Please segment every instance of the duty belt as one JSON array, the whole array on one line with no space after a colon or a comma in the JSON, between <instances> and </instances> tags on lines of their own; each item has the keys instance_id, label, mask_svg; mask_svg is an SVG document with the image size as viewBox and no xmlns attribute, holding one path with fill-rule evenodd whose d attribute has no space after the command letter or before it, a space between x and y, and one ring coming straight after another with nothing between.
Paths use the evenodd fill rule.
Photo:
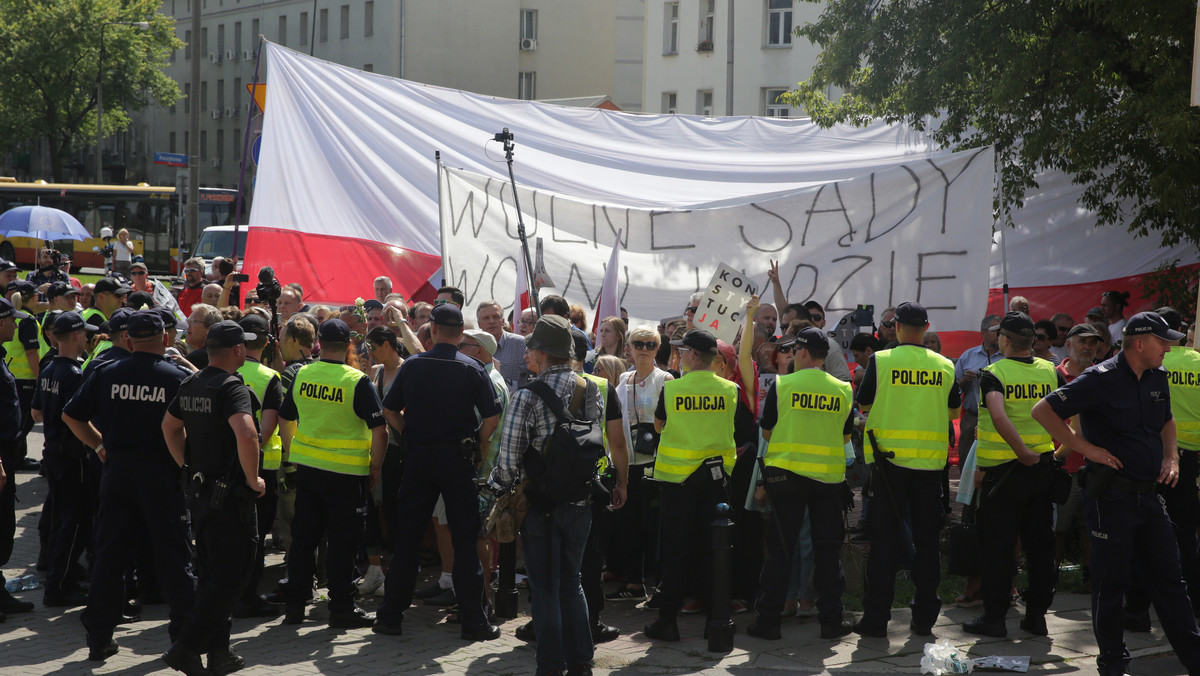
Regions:
<instances>
[{"instance_id":1,"label":"duty belt","mask_svg":"<svg viewBox=\"0 0 1200 676\"><path fill-rule=\"evenodd\" d=\"M1152 493L1156 491L1158 483L1154 481L1136 481L1115 475L1107 482L1105 487L1109 489L1131 492L1144 493Z\"/></svg>"}]
</instances>

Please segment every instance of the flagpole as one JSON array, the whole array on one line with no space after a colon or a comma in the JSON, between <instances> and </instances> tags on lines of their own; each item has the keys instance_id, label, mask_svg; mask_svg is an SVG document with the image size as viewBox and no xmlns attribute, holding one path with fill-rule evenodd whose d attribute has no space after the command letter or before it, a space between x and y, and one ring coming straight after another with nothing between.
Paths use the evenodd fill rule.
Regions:
<instances>
[{"instance_id":1,"label":"flagpole","mask_svg":"<svg viewBox=\"0 0 1200 676\"><path fill-rule=\"evenodd\" d=\"M514 137L507 127L495 135L494 140L503 143L510 180L518 222L518 233L526 266L528 289L530 295L531 307L536 317L540 315L538 292L534 277L534 272L522 214L519 204L513 166Z\"/></svg>"},{"instance_id":2,"label":"flagpole","mask_svg":"<svg viewBox=\"0 0 1200 676\"><path fill-rule=\"evenodd\" d=\"M243 136L243 146L239 173L238 192L236 198L234 233L232 255L236 257L238 248L240 224L242 224L246 170L248 155L250 132L256 106L255 101L255 95L259 81L259 71L264 37L259 34L255 58L255 64L250 105Z\"/></svg>"},{"instance_id":3,"label":"flagpole","mask_svg":"<svg viewBox=\"0 0 1200 676\"><path fill-rule=\"evenodd\" d=\"M443 285L445 285L446 273L446 268L445 264L446 256L446 238L444 212L442 206L443 190L444 186L443 167L440 155L440 150L435 150L435 161L437 169L437 185L439 205L438 213L439 217L440 248L441 260L441 265Z\"/></svg>"}]
</instances>

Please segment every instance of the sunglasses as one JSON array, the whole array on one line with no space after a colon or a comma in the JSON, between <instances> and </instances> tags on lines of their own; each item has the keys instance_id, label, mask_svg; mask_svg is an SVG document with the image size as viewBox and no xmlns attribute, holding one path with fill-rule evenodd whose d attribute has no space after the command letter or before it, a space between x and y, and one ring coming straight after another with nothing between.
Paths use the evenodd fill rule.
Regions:
<instances>
[{"instance_id":1,"label":"sunglasses","mask_svg":"<svg viewBox=\"0 0 1200 676\"><path fill-rule=\"evenodd\" d=\"M820 314L810 314L810 319L815 322L824 320L824 316Z\"/></svg>"},{"instance_id":2,"label":"sunglasses","mask_svg":"<svg viewBox=\"0 0 1200 676\"><path fill-rule=\"evenodd\" d=\"M1048 334L1040 333L1039 334L1035 334L1035 339L1040 341L1044 341L1049 340Z\"/></svg>"},{"instance_id":3,"label":"sunglasses","mask_svg":"<svg viewBox=\"0 0 1200 676\"><path fill-rule=\"evenodd\" d=\"M687 306L689 307L685 307L685 314L690 313L695 314L698 310L698 306Z\"/></svg>"},{"instance_id":4,"label":"sunglasses","mask_svg":"<svg viewBox=\"0 0 1200 676\"><path fill-rule=\"evenodd\" d=\"M460 342L457 346L459 350L470 348L476 348L480 347L478 344L469 342Z\"/></svg>"},{"instance_id":5,"label":"sunglasses","mask_svg":"<svg viewBox=\"0 0 1200 676\"><path fill-rule=\"evenodd\" d=\"M794 345L785 345L778 348L778 352L784 354L788 354L792 353L795 349Z\"/></svg>"},{"instance_id":6,"label":"sunglasses","mask_svg":"<svg viewBox=\"0 0 1200 676\"><path fill-rule=\"evenodd\" d=\"M436 299L433 303L434 307L446 304L450 301L446 299Z\"/></svg>"},{"instance_id":7,"label":"sunglasses","mask_svg":"<svg viewBox=\"0 0 1200 676\"><path fill-rule=\"evenodd\" d=\"M896 324L896 319L881 321L881 326L888 328L893 328Z\"/></svg>"},{"instance_id":8,"label":"sunglasses","mask_svg":"<svg viewBox=\"0 0 1200 676\"><path fill-rule=\"evenodd\" d=\"M147 271L141 270L135 270L131 271L131 276L143 276L148 274Z\"/></svg>"},{"instance_id":9,"label":"sunglasses","mask_svg":"<svg viewBox=\"0 0 1200 676\"><path fill-rule=\"evenodd\" d=\"M198 273L202 272L199 269L195 268L185 268L184 271L185 274L192 273Z\"/></svg>"},{"instance_id":10,"label":"sunglasses","mask_svg":"<svg viewBox=\"0 0 1200 676\"><path fill-rule=\"evenodd\" d=\"M654 350L658 348L658 344L652 341L648 342L635 340L635 341L630 342L634 349L639 350Z\"/></svg>"}]
</instances>

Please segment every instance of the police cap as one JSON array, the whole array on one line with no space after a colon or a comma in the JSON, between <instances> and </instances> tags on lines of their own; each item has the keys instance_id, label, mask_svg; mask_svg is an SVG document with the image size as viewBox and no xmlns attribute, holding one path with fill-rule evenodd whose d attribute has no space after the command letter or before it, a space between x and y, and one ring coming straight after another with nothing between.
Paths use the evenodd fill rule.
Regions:
<instances>
[{"instance_id":1,"label":"police cap","mask_svg":"<svg viewBox=\"0 0 1200 676\"><path fill-rule=\"evenodd\" d=\"M62 281L54 281L47 290L47 297L51 299L71 295L77 295L81 292L70 284Z\"/></svg>"},{"instance_id":2,"label":"police cap","mask_svg":"<svg viewBox=\"0 0 1200 676\"><path fill-rule=\"evenodd\" d=\"M1181 314L1175 308L1168 306L1163 306L1154 311L1160 315L1172 330L1179 330L1183 323Z\"/></svg>"},{"instance_id":3,"label":"police cap","mask_svg":"<svg viewBox=\"0 0 1200 676\"><path fill-rule=\"evenodd\" d=\"M718 353L718 346L716 338L710 333L703 329L690 329L681 339L670 341L670 344L677 347L686 347L703 354L712 354L714 355Z\"/></svg>"},{"instance_id":4,"label":"police cap","mask_svg":"<svg viewBox=\"0 0 1200 676\"><path fill-rule=\"evenodd\" d=\"M1135 314L1128 321L1122 333L1127 337L1151 334L1162 339L1174 342L1178 341L1184 337L1183 333L1171 329L1163 318L1157 313L1148 311Z\"/></svg>"},{"instance_id":5,"label":"police cap","mask_svg":"<svg viewBox=\"0 0 1200 676\"><path fill-rule=\"evenodd\" d=\"M137 339L154 337L164 332L164 325L163 318L157 310L140 310L132 313L129 317L126 329L131 338Z\"/></svg>"},{"instance_id":6,"label":"police cap","mask_svg":"<svg viewBox=\"0 0 1200 676\"><path fill-rule=\"evenodd\" d=\"M117 309L104 325L100 328L109 334L117 332L126 331L130 317L134 312L131 308L122 307Z\"/></svg>"},{"instance_id":7,"label":"police cap","mask_svg":"<svg viewBox=\"0 0 1200 676\"><path fill-rule=\"evenodd\" d=\"M319 337L322 342L337 343L348 343L351 339L351 331L347 324L341 320L336 318L330 318L320 325L319 333Z\"/></svg>"},{"instance_id":8,"label":"police cap","mask_svg":"<svg viewBox=\"0 0 1200 676\"><path fill-rule=\"evenodd\" d=\"M814 326L810 326L799 331L792 342L798 347L803 347L811 350L823 347L828 350L828 343L822 330Z\"/></svg>"},{"instance_id":9,"label":"police cap","mask_svg":"<svg viewBox=\"0 0 1200 676\"><path fill-rule=\"evenodd\" d=\"M256 333L246 333L238 323L231 320L222 320L209 328L206 338L205 347L216 349L233 347L257 339Z\"/></svg>"},{"instance_id":10,"label":"police cap","mask_svg":"<svg viewBox=\"0 0 1200 676\"><path fill-rule=\"evenodd\" d=\"M1000 321L999 328L1001 332L1007 335L1014 336L1031 337L1035 335L1036 331L1033 320L1023 312L1015 311L1009 311Z\"/></svg>"},{"instance_id":11,"label":"police cap","mask_svg":"<svg viewBox=\"0 0 1200 676\"><path fill-rule=\"evenodd\" d=\"M138 291L129 294L126 300L126 306L136 310L141 309L151 309L155 307L155 303L152 294L144 291Z\"/></svg>"},{"instance_id":12,"label":"police cap","mask_svg":"<svg viewBox=\"0 0 1200 676\"><path fill-rule=\"evenodd\" d=\"M10 301L4 298L0 298L0 319L6 319L10 317L13 317L17 319L27 319L31 317L31 315L22 311L16 310Z\"/></svg>"},{"instance_id":13,"label":"police cap","mask_svg":"<svg viewBox=\"0 0 1200 676\"><path fill-rule=\"evenodd\" d=\"M5 272L11 270L19 270L18 266L12 262L5 259L0 259L0 272Z\"/></svg>"},{"instance_id":14,"label":"police cap","mask_svg":"<svg viewBox=\"0 0 1200 676\"><path fill-rule=\"evenodd\" d=\"M83 320L79 313L72 311L61 313L54 321L53 326L53 332L56 334L67 334L82 329L91 332L98 331L98 328L90 324Z\"/></svg>"},{"instance_id":15,"label":"police cap","mask_svg":"<svg viewBox=\"0 0 1200 676\"><path fill-rule=\"evenodd\" d=\"M23 297L30 297L37 292L37 286L31 282L26 280L14 280L7 285L6 291L6 295L14 292L15 291L21 293Z\"/></svg>"},{"instance_id":16,"label":"police cap","mask_svg":"<svg viewBox=\"0 0 1200 676\"><path fill-rule=\"evenodd\" d=\"M265 318L256 313L249 313L242 318L239 323L243 330L257 335L261 335L269 332L269 324ZM253 338L246 340L254 340Z\"/></svg>"},{"instance_id":17,"label":"police cap","mask_svg":"<svg viewBox=\"0 0 1200 676\"><path fill-rule=\"evenodd\" d=\"M185 321L178 318L174 311L167 307L160 307L153 308L159 313L163 320L164 328L169 329L173 328L179 331L186 331L187 325Z\"/></svg>"},{"instance_id":18,"label":"police cap","mask_svg":"<svg viewBox=\"0 0 1200 676\"><path fill-rule=\"evenodd\" d=\"M363 307L364 311L369 311L373 309L377 309L382 310L384 307L383 303L375 299L371 299L364 302Z\"/></svg>"},{"instance_id":19,"label":"police cap","mask_svg":"<svg viewBox=\"0 0 1200 676\"><path fill-rule=\"evenodd\" d=\"M117 277L106 277L95 282L94 291L97 294L105 292L113 293L117 295L125 295L132 291L131 287L124 284Z\"/></svg>"},{"instance_id":20,"label":"police cap","mask_svg":"<svg viewBox=\"0 0 1200 676\"><path fill-rule=\"evenodd\" d=\"M901 324L912 326L923 326L928 323L928 314L926 309L920 304L916 302L903 302L898 305L895 310L895 321Z\"/></svg>"},{"instance_id":21,"label":"police cap","mask_svg":"<svg viewBox=\"0 0 1200 676\"><path fill-rule=\"evenodd\" d=\"M464 326L464 320L460 309L456 306L449 303L447 303L434 307L430 315L430 321L441 326L456 327L460 327Z\"/></svg>"}]
</instances>

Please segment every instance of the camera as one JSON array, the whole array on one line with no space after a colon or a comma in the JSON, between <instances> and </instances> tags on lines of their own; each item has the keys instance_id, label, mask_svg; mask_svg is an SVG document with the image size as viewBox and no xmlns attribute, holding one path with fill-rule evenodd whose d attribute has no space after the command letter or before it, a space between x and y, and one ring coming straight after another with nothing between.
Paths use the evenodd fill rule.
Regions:
<instances>
[{"instance_id":1,"label":"camera","mask_svg":"<svg viewBox=\"0 0 1200 676\"><path fill-rule=\"evenodd\" d=\"M874 306L869 304L859 304L854 313L854 322L858 333L863 333L870 334L874 332L874 319L873 321Z\"/></svg>"},{"instance_id":2,"label":"camera","mask_svg":"<svg viewBox=\"0 0 1200 676\"><path fill-rule=\"evenodd\" d=\"M272 267L268 266L264 266L258 273L258 278L259 282L256 288L257 297L264 302L273 303L279 299L282 291L281 285L276 277Z\"/></svg>"},{"instance_id":3,"label":"camera","mask_svg":"<svg viewBox=\"0 0 1200 676\"><path fill-rule=\"evenodd\" d=\"M494 135L494 141L504 143L513 141L514 137L507 127L500 132Z\"/></svg>"}]
</instances>

